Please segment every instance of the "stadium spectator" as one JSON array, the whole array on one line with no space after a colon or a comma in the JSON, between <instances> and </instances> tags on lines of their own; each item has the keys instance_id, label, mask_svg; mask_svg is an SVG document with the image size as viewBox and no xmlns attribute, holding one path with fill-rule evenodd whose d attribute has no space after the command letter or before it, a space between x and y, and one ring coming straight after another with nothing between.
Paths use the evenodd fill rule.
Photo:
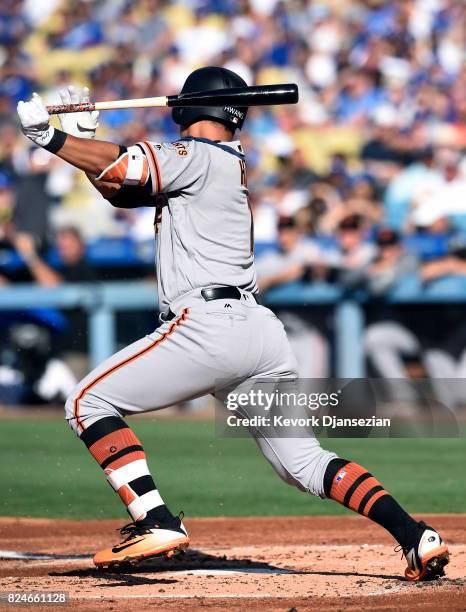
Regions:
<instances>
[{"instance_id":1,"label":"stadium spectator","mask_svg":"<svg viewBox=\"0 0 466 612\"><path fill-rule=\"evenodd\" d=\"M406 251L401 242L400 235L390 229L382 229L377 232L376 239L377 253L373 262L368 266L366 274L366 285L371 295L376 297L386 294L391 289L402 279L406 276L417 273L419 263L416 256Z\"/></svg>"},{"instance_id":2,"label":"stadium spectator","mask_svg":"<svg viewBox=\"0 0 466 612\"><path fill-rule=\"evenodd\" d=\"M86 261L85 243L79 231L74 227L63 227L57 231L55 241L59 261L57 275L59 282L91 282L97 279L94 270Z\"/></svg>"},{"instance_id":3,"label":"stadium spectator","mask_svg":"<svg viewBox=\"0 0 466 612\"><path fill-rule=\"evenodd\" d=\"M340 270L338 277L339 282L347 289L354 289L361 285L365 282L368 268L375 258L376 254L376 249L374 245L366 240L366 236L369 226L367 219L358 214L353 214L346 217L339 223L337 237L341 254L339 265Z\"/></svg>"},{"instance_id":4,"label":"stadium spectator","mask_svg":"<svg viewBox=\"0 0 466 612\"><path fill-rule=\"evenodd\" d=\"M451 144L441 144L437 148L435 154L435 165L434 170L419 187L413 198L413 209L411 217L412 224L419 228L425 228L431 233L446 233L450 224L455 229L466 229L466 160L462 160L461 152L458 147Z\"/></svg>"},{"instance_id":5,"label":"stadium spectator","mask_svg":"<svg viewBox=\"0 0 466 612\"><path fill-rule=\"evenodd\" d=\"M79 231L72 227L65 227L57 231L55 238L55 243L57 251L56 265L52 266L43 258L38 249L33 235L25 232L13 232L11 240L29 271L33 280L42 286L51 287L67 282L91 282L97 279L92 267L85 261L85 245Z\"/></svg>"},{"instance_id":6,"label":"stadium spectator","mask_svg":"<svg viewBox=\"0 0 466 612\"><path fill-rule=\"evenodd\" d=\"M414 198L420 186L429 181L431 176L434 171L434 157L432 147L428 147L419 152L418 158L410 164L403 168L389 183L383 195L383 206L384 224L399 232L406 232L409 224L408 222L411 209Z\"/></svg>"}]
</instances>

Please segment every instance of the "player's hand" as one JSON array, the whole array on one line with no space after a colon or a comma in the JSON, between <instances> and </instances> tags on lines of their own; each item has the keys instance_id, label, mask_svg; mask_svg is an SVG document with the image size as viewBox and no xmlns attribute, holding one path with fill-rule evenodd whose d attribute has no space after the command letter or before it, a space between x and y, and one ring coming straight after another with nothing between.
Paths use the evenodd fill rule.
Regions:
<instances>
[{"instance_id":1,"label":"player's hand","mask_svg":"<svg viewBox=\"0 0 466 612\"><path fill-rule=\"evenodd\" d=\"M41 146L49 145L54 133L54 128L49 124L50 117L46 107L41 97L35 91L29 102L19 101L17 106L17 110L21 123L21 127L24 134L35 143Z\"/></svg>"},{"instance_id":2,"label":"player's hand","mask_svg":"<svg viewBox=\"0 0 466 612\"><path fill-rule=\"evenodd\" d=\"M91 112L67 113L58 115L62 131L77 137L94 139L98 125L99 111ZM89 102L89 88L84 87L81 93L71 84L66 89L60 90L59 94L61 99L62 104L84 103Z\"/></svg>"}]
</instances>

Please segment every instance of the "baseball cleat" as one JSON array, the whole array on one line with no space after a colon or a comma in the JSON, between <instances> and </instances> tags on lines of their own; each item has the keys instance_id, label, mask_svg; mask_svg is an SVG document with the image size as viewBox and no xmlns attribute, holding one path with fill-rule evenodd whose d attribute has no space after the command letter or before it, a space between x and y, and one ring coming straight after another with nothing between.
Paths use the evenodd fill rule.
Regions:
<instances>
[{"instance_id":1,"label":"baseball cleat","mask_svg":"<svg viewBox=\"0 0 466 612\"><path fill-rule=\"evenodd\" d=\"M180 516L176 517L169 523L161 523L138 521L129 524L120 529L120 533L128 536L123 541L112 548L105 549L96 553L93 560L95 565L102 568L111 567L116 567L120 565L132 565L144 560L159 556L165 556L169 558L189 547L189 539L185 528L182 522L183 512Z\"/></svg>"},{"instance_id":2,"label":"baseball cleat","mask_svg":"<svg viewBox=\"0 0 466 612\"><path fill-rule=\"evenodd\" d=\"M405 573L406 579L410 581L422 581L433 580L444 575L444 567L449 563L449 552L446 545L438 533L432 528L428 526L423 522L419 522L419 535L415 543L411 547L403 549L403 552L408 564Z\"/></svg>"}]
</instances>

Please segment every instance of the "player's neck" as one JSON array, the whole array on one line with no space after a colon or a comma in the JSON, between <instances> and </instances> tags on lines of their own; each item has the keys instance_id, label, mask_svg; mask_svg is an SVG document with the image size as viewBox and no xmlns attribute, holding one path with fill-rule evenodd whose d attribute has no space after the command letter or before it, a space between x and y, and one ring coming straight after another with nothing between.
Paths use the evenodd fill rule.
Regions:
<instances>
[{"instance_id":1,"label":"player's neck","mask_svg":"<svg viewBox=\"0 0 466 612\"><path fill-rule=\"evenodd\" d=\"M215 141L228 142L234 140L234 135L231 131L221 124L216 122L206 120L197 122L184 129L181 129L180 134L183 138L189 136L196 138L204 138Z\"/></svg>"}]
</instances>

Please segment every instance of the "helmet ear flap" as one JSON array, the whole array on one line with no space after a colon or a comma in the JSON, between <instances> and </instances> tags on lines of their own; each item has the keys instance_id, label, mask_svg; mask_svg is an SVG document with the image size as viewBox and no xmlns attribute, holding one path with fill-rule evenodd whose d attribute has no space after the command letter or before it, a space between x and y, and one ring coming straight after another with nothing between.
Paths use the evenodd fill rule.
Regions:
<instances>
[{"instance_id":1,"label":"helmet ear flap","mask_svg":"<svg viewBox=\"0 0 466 612\"><path fill-rule=\"evenodd\" d=\"M175 123L179 125L183 125L182 118L182 114L183 109L180 107L174 107L172 110L172 118Z\"/></svg>"}]
</instances>

